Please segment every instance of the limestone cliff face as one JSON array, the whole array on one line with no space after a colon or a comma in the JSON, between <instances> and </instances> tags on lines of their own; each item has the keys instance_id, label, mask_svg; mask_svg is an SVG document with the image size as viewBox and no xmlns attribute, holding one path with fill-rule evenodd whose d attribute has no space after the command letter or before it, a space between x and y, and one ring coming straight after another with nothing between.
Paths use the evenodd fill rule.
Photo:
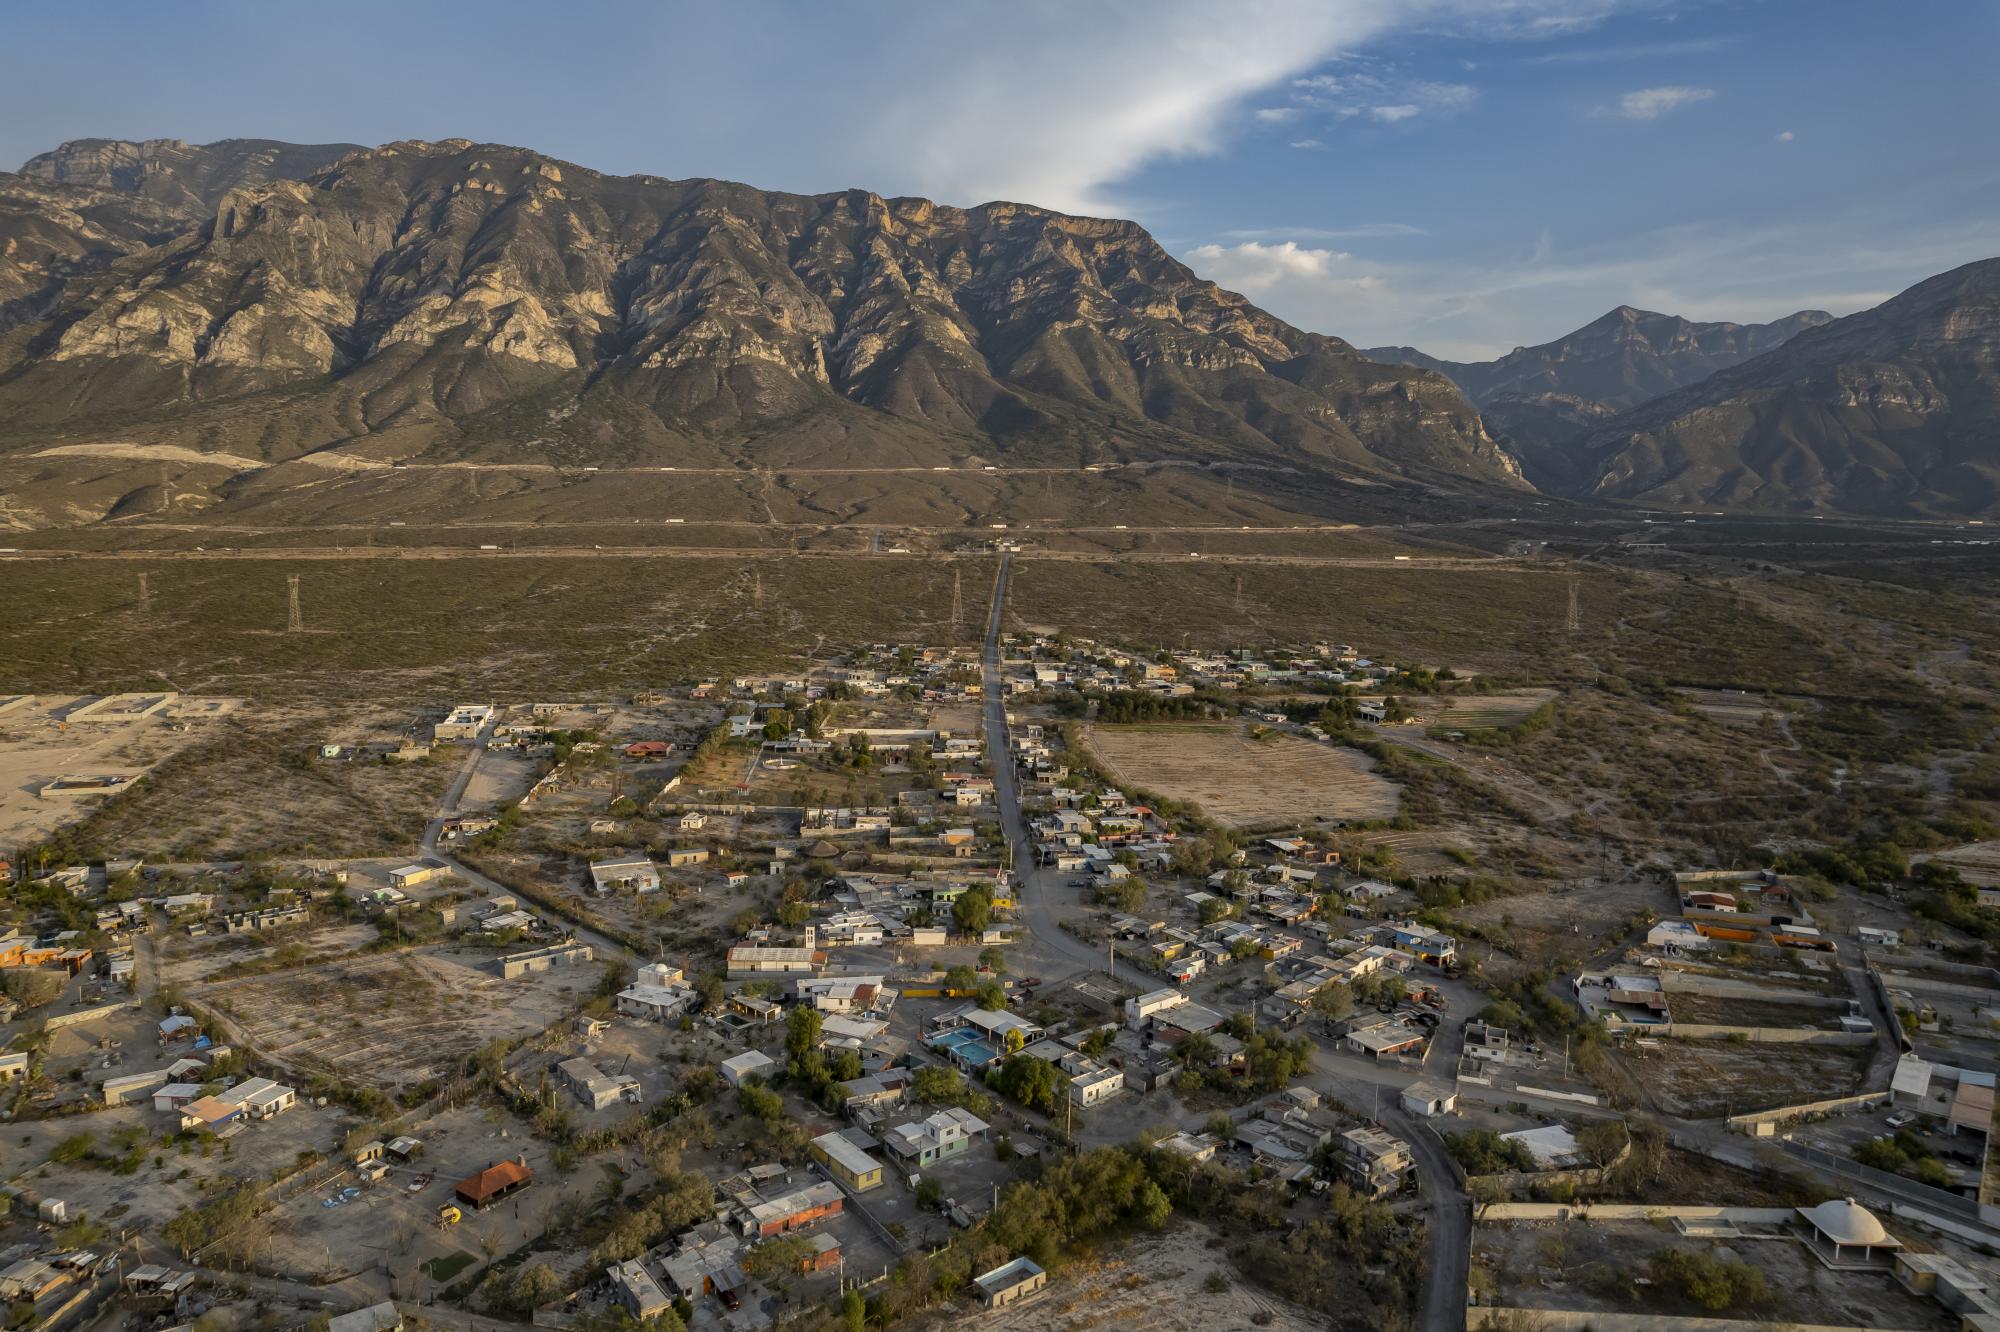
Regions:
<instances>
[{"instance_id":1,"label":"limestone cliff face","mask_svg":"<svg viewBox=\"0 0 2000 1332\"><path fill-rule=\"evenodd\" d=\"M1711 504L1753 509L1987 515L2000 511L2000 260L1985 260L1930 278L1875 308L1804 332L1776 349L1604 423L1579 442L1593 493L1665 504Z\"/></svg>"},{"instance_id":2,"label":"limestone cliff face","mask_svg":"<svg viewBox=\"0 0 2000 1332\"><path fill-rule=\"evenodd\" d=\"M1136 225L999 202L968 209L854 191L812 197L765 192L729 182L607 176L516 148L454 140L360 149L237 141L201 149L171 141L68 144L0 182L0 377L0 403L22 429L217 411L243 394L283 388L313 405L258 446L296 450L418 419L431 424L398 440L470 454L554 448L568 460L609 448L667 458L699 441L756 464L755 451L837 437L865 453L871 434L893 439L901 459L939 462L1008 450L1024 457L1155 455L1518 487L1518 470L1454 387L1434 372L1374 364L1339 339L1301 331L1193 274Z\"/></svg>"}]
</instances>

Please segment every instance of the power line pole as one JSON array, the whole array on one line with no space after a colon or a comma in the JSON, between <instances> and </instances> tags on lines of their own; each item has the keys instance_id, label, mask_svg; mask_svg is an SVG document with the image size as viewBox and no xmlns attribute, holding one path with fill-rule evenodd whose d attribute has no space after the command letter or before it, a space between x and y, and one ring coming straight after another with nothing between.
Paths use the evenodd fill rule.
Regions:
<instances>
[{"instance_id":1,"label":"power line pole","mask_svg":"<svg viewBox=\"0 0 2000 1332\"><path fill-rule=\"evenodd\" d=\"M288 591L288 632L303 632L303 624L299 593L300 576L296 574L287 575Z\"/></svg>"}]
</instances>

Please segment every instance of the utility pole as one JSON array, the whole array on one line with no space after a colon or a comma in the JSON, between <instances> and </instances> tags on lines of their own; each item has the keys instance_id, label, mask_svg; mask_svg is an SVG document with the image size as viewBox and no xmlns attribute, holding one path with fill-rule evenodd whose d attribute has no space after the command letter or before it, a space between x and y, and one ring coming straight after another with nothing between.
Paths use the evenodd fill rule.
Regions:
<instances>
[{"instance_id":1,"label":"utility pole","mask_svg":"<svg viewBox=\"0 0 2000 1332\"><path fill-rule=\"evenodd\" d=\"M296 574L287 575L288 589L288 632L303 632L303 626L299 592L300 577Z\"/></svg>"}]
</instances>

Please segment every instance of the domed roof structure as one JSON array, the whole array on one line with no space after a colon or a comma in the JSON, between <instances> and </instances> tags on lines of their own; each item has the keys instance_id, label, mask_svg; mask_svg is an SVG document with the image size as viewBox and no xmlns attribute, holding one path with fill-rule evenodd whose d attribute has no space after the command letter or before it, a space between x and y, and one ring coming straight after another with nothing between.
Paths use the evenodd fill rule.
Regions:
<instances>
[{"instance_id":1,"label":"domed roof structure","mask_svg":"<svg viewBox=\"0 0 2000 1332\"><path fill-rule=\"evenodd\" d=\"M1839 1246L1873 1247L1892 1246L1898 1244L1886 1231L1874 1214L1858 1205L1851 1197L1826 1201L1812 1208L1799 1208L1800 1214L1829 1241Z\"/></svg>"}]
</instances>

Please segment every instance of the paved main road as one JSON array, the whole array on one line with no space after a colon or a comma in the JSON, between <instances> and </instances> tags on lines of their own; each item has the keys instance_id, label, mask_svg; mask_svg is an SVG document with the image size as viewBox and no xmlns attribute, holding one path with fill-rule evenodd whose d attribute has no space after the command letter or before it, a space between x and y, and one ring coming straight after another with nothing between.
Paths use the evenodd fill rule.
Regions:
<instances>
[{"instance_id":1,"label":"paved main road","mask_svg":"<svg viewBox=\"0 0 2000 1332\"><path fill-rule=\"evenodd\" d=\"M1074 965L1072 973L1105 970L1110 959L1062 929L1049 895L1057 880L1056 871L1038 868L1021 809L1016 769L1010 745L1001 669L1000 638L1011 556L1003 551L996 574L983 651L982 682L986 744L994 775L996 800L1014 874L1014 893L1032 948L1041 956ZM1115 976L1145 991L1157 988L1159 981L1120 961Z\"/></svg>"}]
</instances>

